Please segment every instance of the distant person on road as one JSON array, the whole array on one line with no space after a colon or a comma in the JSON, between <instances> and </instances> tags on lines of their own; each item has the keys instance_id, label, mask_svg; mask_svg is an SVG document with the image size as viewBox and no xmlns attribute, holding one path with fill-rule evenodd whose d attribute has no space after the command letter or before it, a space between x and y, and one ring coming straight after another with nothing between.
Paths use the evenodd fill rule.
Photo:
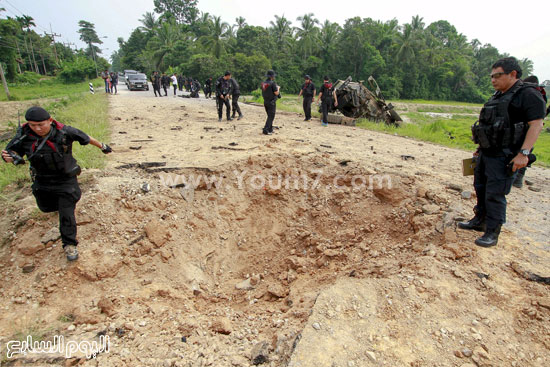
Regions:
<instances>
[{"instance_id":1,"label":"distant person on road","mask_svg":"<svg viewBox=\"0 0 550 367\"><path fill-rule=\"evenodd\" d=\"M106 93L110 93L109 76L110 78L109 73L107 69L105 69L101 74L102 79L104 80L105 86L105 91Z\"/></svg>"},{"instance_id":2,"label":"distant person on road","mask_svg":"<svg viewBox=\"0 0 550 367\"><path fill-rule=\"evenodd\" d=\"M105 154L112 152L111 148L107 145L98 141L76 128L62 124L54 120L47 111L40 107L30 107L25 115L26 122L18 133L9 143L5 150L1 152L2 158L5 162L17 164L24 164L22 157L26 155L30 163L30 170L33 183L31 187L39 209L44 212L59 212L59 229L65 254L69 262L78 259L77 243L77 225L75 217L75 207L81 196L81 191L77 179L81 170L72 154L72 144L76 141L83 145L91 144L99 148Z\"/></svg>"},{"instance_id":3,"label":"distant person on road","mask_svg":"<svg viewBox=\"0 0 550 367\"><path fill-rule=\"evenodd\" d=\"M239 116L238 116L237 120L240 120L243 116L243 115L238 104L238 100L240 95L240 87L238 83L235 79L236 78L231 77L230 79L232 92L231 96L232 102L232 118L235 118L237 112Z\"/></svg>"},{"instance_id":4,"label":"distant person on road","mask_svg":"<svg viewBox=\"0 0 550 367\"><path fill-rule=\"evenodd\" d=\"M212 77L209 77L205 82L204 88L205 98L211 98L212 90Z\"/></svg>"},{"instance_id":5,"label":"distant person on road","mask_svg":"<svg viewBox=\"0 0 550 367\"><path fill-rule=\"evenodd\" d=\"M492 65L491 82L496 92L482 108L478 120L472 127L473 140L479 145L474 155L477 160L474 172L474 186L478 202L474 208L475 215L470 221L458 223L458 228L485 232L475 240L475 244L482 247L491 247L497 245L501 227L506 221L506 196L510 191L518 170L529 165L531 151L543 127L543 119L545 115L545 103L540 92L531 85L525 84L521 81L522 70L517 60L510 56L497 61Z\"/></svg>"},{"instance_id":6,"label":"distant person on road","mask_svg":"<svg viewBox=\"0 0 550 367\"><path fill-rule=\"evenodd\" d=\"M167 91L169 88L171 80L170 77L167 76L166 73L162 73L161 82L162 87L165 93L164 97L165 96L167 96Z\"/></svg>"},{"instance_id":7,"label":"distant person on road","mask_svg":"<svg viewBox=\"0 0 550 367\"><path fill-rule=\"evenodd\" d=\"M177 77L178 90L181 92L182 90L183 92L184 78L182 74L181 74L180 73Z\"/></svg>"},{"instance_id":8,"label":"distant person on road","mask_svg":"<svg viewBox=\"0 0 550 367\"><path fill-rule=\"evenodd\" d=\"M265 135L273 135L273 122L275 117L276 111L276 102L278 98L281 98L280 91L280 86L277 85L274 79L276 75L273 70L269 70L266 74L267 79L261 84L262 94L264 101L264 106L267 116L267 117L262 133Z\"/></svg>"},{"instance_id":9,"label":"distant person on road","mask_svg":"<svg viewBox=\"0 0 550 367\"><path fill-rule=\"evenodd\" d=\"M305 116L304 122L311 120L311 104L315 97L316 91L315 87L309 75L305 75L305 81L299 93L299 96L303 96L303 108Z\"/></svg>"},{"instance_id":10,"label":"distant person on road","mask_svg":"<svg viewBox=\"0 0 550 367\"><path fill-rule=\"evenodd\" d=\"M176 96L176 93L178 85L177 78L177 74L175 73L171 76L171 80L173 88L174 96Z\"/></svg>"},{"instance_id":11,"label":"distant person on road","mask_svg":"<svg viewBox=\"0 0 550 367\"><path fill-rule=\"evenodd\" d=\"M540 92L544 100L546 106L547 100L547 98L545 89L539 85L539 81L537 76L532 75L527 77L522 81L525 83L530 83L534 85L536 89ZM517 188L522 188L523 186L523 182L527 167L524 167L519 169L516 177L513 183L513 186ZM548 111L545 113L548 114Z\"/></svg>"},{"instance_id":12,"label":"distant person on road","mask_svg":"<svg viewBox=\"0 0 550 367\"><path fill-rule=\"evenodd\" d=\"M229 80L231 77L231 73L227 70L223 76L219 77L216 83L216 94L218 109L218 121L221 122L223 113L223 106L226 105L226 115L227 121L232 121L232 118L230 116L230 106L229 99L232 91L231 87L231 83Z\"/></svg>"},{"instance_id":13,"label":"distant person on road","mask_svg":"<svg viewBox=\"0 0 550 367\"><path fill-rule=\"evenodd\" d=\"M321 86L318 101L321 100L322 118L322 126L328 126L328 111L332 105L337 106L338 102L336 94L332 84L328 76L325 76L323 85Z\"/></svg>"},{"instance_id":14,"label":"distant person on road","mask_svg":"<svg viewBox=\"0 0 550 367\"><path fill-rule=\"evenodd\" d=\"M155 71L151 79L155 96L156 98L157 96L157 91L158 93L158 97L162 97L160 89L161 87L161 78L158 73L158 71Z\"/></svg>"},{"instance_id":15,"label":"distant person on road","mask_svg":"<svg viewBox=\"0 0 550 367\"><path fill-rule=\"evenodd\" d=\"M111 92L112 95L114 90L114 94L117 94L118 90L117 91L118 79L118 73L116 72L111 72L110 74Z\"/></svg>"}]
</instances>

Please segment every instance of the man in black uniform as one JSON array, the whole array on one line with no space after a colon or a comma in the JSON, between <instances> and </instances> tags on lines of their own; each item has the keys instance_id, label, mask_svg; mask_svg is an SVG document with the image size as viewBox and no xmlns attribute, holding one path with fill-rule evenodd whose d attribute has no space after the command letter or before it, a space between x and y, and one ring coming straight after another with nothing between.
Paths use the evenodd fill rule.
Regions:
<instances>
[{"instance_id":1,"label":"man in black uniform","mask_svg":"<svg viewBox=\"0 0 550 367\"><path fill-rule=\"evenodd\" d=\"M302 86L298 96L303 96L303 108L305 116L304 122L311 120L311 106L312 102L315 97L316 91L315 87L309 75L305 75L305 82Z\"/></svg>"},{"instance_id":2,"label":"man in black uniform","mask_svg":"<svg viewBox=\"0 0 550 367\"><path fill-rule=\"evenodd\" d=\"M82 145L91 144L101 149L104 154L112 152L111 148L73 127L64 125L52 119L47 111L40 107L31 107L26 111L25 118L28 122L24 124L2 153L2 157L5 162L17 164L24 164L22 156L26 155L30 163L31 176L33 180L32 191L40 211L49 212L59 211L59 228L64 250L68 260L72 261L78 259L77 243L77 226L74 212L76 204L82 195L78 184L77 177L81 170L72 154L72 145L75 140Z\"/></svg>"},{"instance_id":3,"label":"man in black uniform","mask_svg":"<svg viewBox=\"0 0 550 367\"><path fill-rule=\"evenodd\" d=\"M321 100L322 116L322 126L328 126L328 112L334 102L335 107L338 105L337 97L334 89L332 83L330 83L328 76L324 76L324 82L320 90L318 101Z\"/></svg>"},{"instance_id":4,"label":"man in black uniform","mask_svg":"<svg viewBox=\"0 0 550 367\"><path fill-rule=\"evenodd\" d=\"M212 88L212 77L210 77L206 80L204 88L205 98L211 98Z\"/></svg>"},{"instance_id":5,"label":"man in black uniform","mask_svg":"<svg viewBox=\"0 0 550 367\"><path fill-rule=\"evenodd\" d=\"M240 114L236 120L240 120L243 116L243 115L238 104L238 100L240 95L240 87L238 83L235 79L231 77L230 80L232 92L232 118L235 118L236 113Z\"/></svg>"},{"instance_id":6,"label":"man in black uniform","mask_svg":"<svg viewBox=\"0 0 550 367\"><path fill-rule=\"evenodd\" d=\"M261 84L262 94L264 101L264 107L267 113L267 117L265 125L263 129L263 135L272 135L273 131L272 124L274 120L276 112L276 102L278 98L281 98L280 93L280 86L278 86L274 80L275 78L275 73L273 70L269 70L266 75L267 79Z\"/></svg>"},{"instance_id":7,"label":"man in black uniform","mask_svg":"<svg viewBox=\"0 0 550 367\"><path fill-rule=\"evenodd\" d=\"M226 116L228 121L232 121L232 118L230 116L230 107L229 98L231 94L231 84L229 80L231 77L231 73L228 71L226 71L223 77L218 78L216 85L216 94L218 109L218 114L219 122L223 121L222 120L223 110L223 106L226 105Z\"/></svg>"},{"instance_id":8,"label":"man in black uniform","mask_svg":"<svg viewBox=\"0 0 550 367\"><path fill-rule=\"evenodd\" d=\"M497 244L502 224L506 222L506 196L510 191L518 169L528 166L529 155L543 127L544 109L545 105L541 95L536 89L523 83L520 79L523 71L514 57L508 57L499 60L492 66L491 81L496 92L483 107L478 120L472 127L473 140L480 145L474 155L478 157L474 173L474 186L477 197L477 204L474 209L475 215L470 221L458 223L459 228L484 232L482 236L475 240L476 245L483 247L491 247Z\"/></svg>"},{"instance_id":9,"label":"man in black uniform","mask_svg":"<svg viewBox=\"0 0 550 367\"><path fill-rule=\"evenodd\" d=\"M157 97L157 93L158 91L158 96L162 96L160 91L161 85L161 78L158 73L159 72L155 71L152 77L152 83L154 91L155 97Z\"/></svg>"},{"instance_id":10,"label":"man in black uniform","mask_svg":"<svg viewBox=\"0 0 550 367\"><path fill-rule=\"evenodd\" d=\"M177 76L177 80L178 88L180 92L183 91L184 82L184 78L182 74L181 73Z\"/></svg>"},{"instance_id":11,"label":"man in black uniform","mask_svg":"<svg viewBox=\"0 0 550 367\"><path fill-rule=\"evenodd\" d=\"M165 95L163 96L167 96L167 90L169 89L171 80L170 77L167 76L166 73L162 73L161 82L162 88L164 89Z\"/></svg>"},{"instance_id":12,"label":"man in black uniform","mask_svg":"<svg viewBox=\"0 0 550 367\"><path fill-rule=\"evenodd\" d=\"M199 94L201 85L197 78L196 80L195 79L192 83L191 89L191 93L190 97L193 98L199 98Z\"/></svg>"}]
</instances>

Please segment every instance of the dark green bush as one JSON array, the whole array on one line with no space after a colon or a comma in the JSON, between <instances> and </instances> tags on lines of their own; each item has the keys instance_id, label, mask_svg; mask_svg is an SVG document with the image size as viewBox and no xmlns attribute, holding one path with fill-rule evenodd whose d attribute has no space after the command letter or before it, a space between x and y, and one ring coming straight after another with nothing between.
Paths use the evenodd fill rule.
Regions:
<instances>
[{"instance_id":1,"label":"dark green bush","mask_svg":"<svg viewBox=\"0 0 550 367\"><path fill-rule=\"evenodd\" d=\"M91 79L96 78L96 70L94 62L84 57L78 57L72 62L64 62L62 65L62 70L59 72L58 77L62 82L67 83L75 83L84 81L87 79Z\"/></svg>"}]
</instances>

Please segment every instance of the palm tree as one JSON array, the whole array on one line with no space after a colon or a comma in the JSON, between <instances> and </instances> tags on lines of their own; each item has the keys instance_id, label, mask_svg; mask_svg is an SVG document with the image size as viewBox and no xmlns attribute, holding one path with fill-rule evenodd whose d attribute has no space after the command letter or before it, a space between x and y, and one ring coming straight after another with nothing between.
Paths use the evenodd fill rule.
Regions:
<instances>
[{"instance_id":1,"label":"palm tree","mask_svg":"<svg viewBox=\"0 0 550 367\"><path fill-rule=\"evenodd\" d=\"M396 57L398 61L406 64L410 62L416 56L415 52L416 42L416 37L415 33L411 24L405 24L403 27L403 33L398 35L398 42L399 48Z\"/></svg>"},{"instance_id":2,"label":"palm tree","mask_svg":"<svg viewBox=\"0 0 550 367\"><path fill-rule=\"evenodd\" d=\"M335 51L340 30L340 26L336 23L333 23L326 19L322 26L320 34L320 40L322 53L325 63L330 65L334 63L336 54ZM331 69L331 67L329 66L326 68Z\"/></svg>"},{"instance_id":3,"label":"palm tree","mask_svg":"<svg viewBox=\"0 0 550 367\"><path fill-rule=\"evenodd\" d=\"M301 48L303 52L304 60L311 55L317 43L318 29L316 25L319 24L319 20L315 18L313 13L310 13L303 16L297 17L297 21L300 22L301 27L297 27L296 30L297 30L296 34L299 40Z\"/></svg>"},{"instance_id":4,"label":"palm tree","mask_svg":"<svg viewBox=\"0 0 550 367\"><path fill-rule=\"evenodd\" d=\"M27 53L29 57L29 62L31 66L31 71L39 72L34 53L34 50L30 33L30 27L36 27L34 20L31 16L24 15L21 17L16 16L16 20L21 26L22 31L26 30L26 35L24 38L25 46L27 50ZM29 53L27 44L26 40L28 36L29 40L30 46L31 52ZM32 61L31 58L31 53L32 55ZM33 63L34 65L34 71L33 68Z\"/></svg>"},{"instance_id":5,"label":"palm tree","mask_svg":"<svg viewBox=\"0 0 550 367\"><path fill-rule=\"evenodd\" d=\"M154 13L150 12L146 12L139 21L144 25L138 28L148 33L152 32L158 27L159 23L154 14Z\"/></svg>"},{"instance_id":6,"label":"palm tree","mask_svg":"<svg viewBox=\"0 0 550 367\"><path fill-rule=\"evenodd\" d=\"M235 26L237 27L237 31L241 29L242 28L247 25L246 20L244 17L240 16L235 19L236 22Z\"/></svg>"},{"instance_id":7,"label":"palm tree","mask_svg":"<svg viewBox=\"0 0 550 367\"><path fill-rule=\"evenodd\" d=\"M218 59L225 50L225 41L227 37L227 33L229 29L229 25L225 22L222 22L221 17L217 17L213 16L211 21L210 28L210 34L206 36L201 37L201 42L207 50L210 50L213 54Z\"/></svg>"},{"instance_id":8,"label":"palm tree","mask_svg":"<svg viewBox=\"0 0 550 367\"><path fill-rule=\"evenodd\" d=\"M151 41L151 50L153 50L152 57L156 69L161 69L165 56L173 51L177 42L181 39L181 34L175 21L171 21L162 23L160 27L157 29L155 37Z\"/></svg>"},{"instance_id":9,"label":"palm tree","mask_svg":"<svg viewBox=\"0 0 550 367\"><path fill-rule=\"evenodd\" d=\"M283 15L280 17L275 14L275 21L270 21L271 26L270 31L274 37L277 45L281 49L289 45L292 35L293 31L291 25L292 23Z\"/></svg>"}]
</instances>

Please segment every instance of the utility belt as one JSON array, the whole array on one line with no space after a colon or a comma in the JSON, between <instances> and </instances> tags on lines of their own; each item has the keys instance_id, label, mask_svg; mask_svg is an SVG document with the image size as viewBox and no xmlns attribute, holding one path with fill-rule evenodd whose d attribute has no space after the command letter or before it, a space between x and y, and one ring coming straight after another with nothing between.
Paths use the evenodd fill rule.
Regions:
<instances>
[{"instance_id":1,"label":"utility belt","mask_svg":"<svg viewBox=\"0 0 550 367\"><path fill-rule=\"evenodd\" d=\"M479 119L472 127L472 133L473 141L483 149L503 149L508 148L522 144L525 138L528 127L528 124L521 122L513 124L507 128L504 121L500 120L492 124L480 124Z\"/></svg>"}]
</instances>

